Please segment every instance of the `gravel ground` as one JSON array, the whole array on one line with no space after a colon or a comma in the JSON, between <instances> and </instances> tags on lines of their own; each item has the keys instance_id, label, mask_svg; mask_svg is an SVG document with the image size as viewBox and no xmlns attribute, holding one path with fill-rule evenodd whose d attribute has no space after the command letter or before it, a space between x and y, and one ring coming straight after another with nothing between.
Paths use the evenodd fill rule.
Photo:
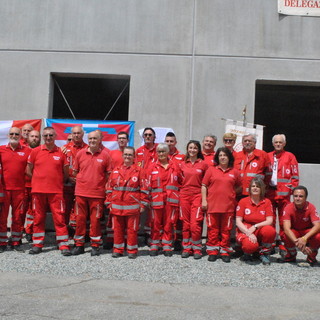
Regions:
<instances>
[{"instance_id":1,"label":"gravel ground","mask_svg":"<svg viewBox=\"0 0 320 320\"><path fill-rule=\"evenodd\" d=\"M111 257L111 250L104 250L99 257L90 257L90 247L86 248L86 253L78 256L63 257L53 244L46 245L43 252L37 256L28 254L29 244L24 243L22 247L26 250L25 254L9 251L1 253L0 271L4 272L11 271L22 272L32 274L39 274L90 277L100 279L141 281L178 284L188 284L213 285L229 287L268 288L291 289L295 290L314 289L320 290L320 263L312 267L301 267L301 262L305 261L305 256L299 254L297 264L280 264L276 262L278 254L272 256L270 266L264 266L258 260L249 264L241 261L237 258L232 259L230 264L225 263L220 259L215 262L209 262L206 255L200 260L195 260L191 257L183 260L177 252L171 257L165 257L161 254L156 257L150 257L148 253L148 247L140 247L138 258L134 260L129 259L125 256L116 259Z\"/></svg>"}]
</instances>

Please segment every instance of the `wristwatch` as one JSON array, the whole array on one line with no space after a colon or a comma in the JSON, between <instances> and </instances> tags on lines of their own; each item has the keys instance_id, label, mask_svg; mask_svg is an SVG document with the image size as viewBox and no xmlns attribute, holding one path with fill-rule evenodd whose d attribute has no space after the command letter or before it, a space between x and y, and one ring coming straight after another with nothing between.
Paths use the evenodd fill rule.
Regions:
<instances>
[{"instance_id":1,"label":"wristwatch","mask_svg":"<svg viewBox=\"0 0 320 320\"><path fill-rule=\"evenodd\" d=\"M257 224L254 224L254 226L257 230L258 229Z\"/></svg>"}]
</instances>

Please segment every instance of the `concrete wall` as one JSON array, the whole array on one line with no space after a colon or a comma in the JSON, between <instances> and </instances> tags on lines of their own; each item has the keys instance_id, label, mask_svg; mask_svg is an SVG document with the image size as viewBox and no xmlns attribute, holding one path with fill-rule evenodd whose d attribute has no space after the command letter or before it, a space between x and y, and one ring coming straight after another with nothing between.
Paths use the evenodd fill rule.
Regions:
<instances>
[{"instance_id":1,"label":"concrete wall","mask_svg":"<svg viewBox=\"0 0 320 320\"><path fill-rule=\"evenodd\" d=\"M0 80L0 119L11 119L50 117L50 73L126 74L131 76L129 120L136 120L136 129L147 126L167 126L175 129L181 150L190 138L201 139L206 132L216 133L220 140L224 130L224 123L221 118L241 119L243 105L248 105L248 121L254 121L255 80L271 80L302 81L320 83L320 53L319 18L312 17L285 16L277 14L277 0L133 0L28 0L2 0L0 4ZM302 165L303 182L312 188L311 199L316 202L319 177L318 165Z\"/></svg>"}]
</instances>

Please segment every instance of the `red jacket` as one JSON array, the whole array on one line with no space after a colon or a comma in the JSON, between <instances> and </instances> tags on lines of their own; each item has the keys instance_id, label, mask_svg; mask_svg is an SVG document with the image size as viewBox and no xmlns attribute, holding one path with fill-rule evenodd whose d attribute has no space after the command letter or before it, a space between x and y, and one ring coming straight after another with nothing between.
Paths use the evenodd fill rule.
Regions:
<instances>
[{"instance_id":1,"label":"red jacket","mask_svg":"<svg viewBox=\"0 0 320 320\"><path fill-rule=\"evenodd\" d=\"M276 196L275 199L283 199L291 195L292 191L294 187L298 186L299 182L299 174L298 163L295 156L291 153L286 151L282 151L281 153L277 154L273 151L268 153L269 158L271 167L271 172L274 161L274 155L278 159L277 182ZM271 175L272 176L272 171Z\"/></svg>"},{"instance_id":2,"label":"red jacket","mask_svg":"<svg viewBox=\"0 0 320 320\"><path fill-rule=\"evenodd\" d=\"M146 182L144 170L134 164L128 168L124 166L117 167L112 171L107 184L106 199L105 204L110 206L111 214L125 216L139 214L141 208L148 206L148 197L149 191Z\"/></svg>"},{"instance_id":3,"label":"red jacket","mask_svg":"<svg viewBox=\"0 0 320 320\"><path fill-rule=\"evenodd\" d=\"M181 178L179 171L174 162L170 161L169 165L165 170L158 161L149 167L148 174L148 182L151 193L151 207L156 208L163 208L167 202L169 204L172 206L179 206L179 190Z\"/></svg>"},{"instance_id":4,"label":"red jacket","mask_svg":"<svg viewBox=\"0 0 320 320\"><path fill-rule=\"evenodd\" d=\"M242 178L242 184L243 188L242 195L249 195L249 186L251 181L254 177L258 177L265 181L266 186L268 186L270 181L271 177L270 161L268 155L264 150L255 149L254 150L250 158L248 160L247 154L244 150L237 153L235 158L234 167L239 170Z\"/></svg>"},{"instance_id":5,"label":"red jacket","mask_svg":"<svg viewBox=\"0 0 320 320\"><path fill-rule=\"evenodd\" d=\"M156 142L153 147L150 149L149 149L144 145L140 147L136 150L136 156L135 163L139 166L143 168L147 169L149 165L157 160L157 157L156 148L158 144Z\"/></svg>"}]
</instances>

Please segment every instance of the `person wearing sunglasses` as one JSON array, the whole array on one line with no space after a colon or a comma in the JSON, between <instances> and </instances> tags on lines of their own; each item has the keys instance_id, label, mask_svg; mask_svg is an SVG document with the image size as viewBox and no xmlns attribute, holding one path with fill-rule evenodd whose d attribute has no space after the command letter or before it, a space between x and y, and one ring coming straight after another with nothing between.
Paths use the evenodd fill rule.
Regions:
<instances>
[{"instance_id":1,"label":"person wearing sunglasses","mask_svg":"<svg viewBox=\"0 0 320 320\"><path fill-rule=\"evenodd\" d=\"M3 173L4 201L3 207L0 213L0 252L6 251L8 242L7 227L7 223L10 205L12 209L11 236L11 243L13 250L22 252L23 250L20 244L24 222L23 209L25 193L25 173L28 157L31 151L29 147L24 146L20 142L21 133L20 129L16 127L13 127L9 129L8 139L9 137L9 143L0 147L0 154Z\"/></svg>"},{"instance_id":2,"label":"person wearing sunglasses","mask_svg":"<svg viewBox=\"0 0 320 320\"><path fill-rule=\"evenodd\" d=\"M235 152L234 148L237 137L237 135L233 133L225 133L223 136L223 142L224 146L230 150L233 156L234 158L236 154L236 150Z\"/></svg>"},{"instance_id":3,"label":"person wearing sunglasses","mask_svg":"<svg viewBox=\"0 0 320 320\"><path fill-rule=\"evenodd\" d=\"M32 200L34 211L33 240L33 246L29 253L32 254L40 254L44 245L45 231L45 225L47 206L51 209L58 245L62 255L67 256L71 255L68 241L69 237L64 215L65 211L65 205L63 197L63 182L68 180L69 172L69 164L65 155L55 144L56 133L53 127L45 127L42 133L42 137L45 143L31 151L28 161L27 170L27 175L32 177L31 183L32 189Z\"/></svg>"}]
</instances>

